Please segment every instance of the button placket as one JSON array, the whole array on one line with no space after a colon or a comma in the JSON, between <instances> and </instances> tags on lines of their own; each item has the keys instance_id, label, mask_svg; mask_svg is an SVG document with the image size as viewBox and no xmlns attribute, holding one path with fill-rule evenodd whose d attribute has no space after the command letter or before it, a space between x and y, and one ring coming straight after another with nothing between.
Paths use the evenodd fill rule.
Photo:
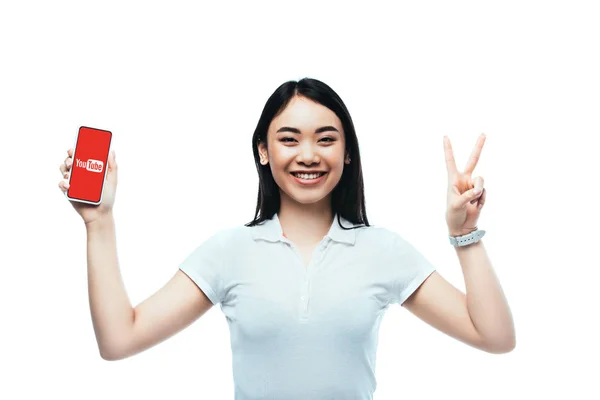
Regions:
<instances>
[{"instance_id":1,"label":"button placket","mask_svg":"<svg viewBox=\"0 0 600 400\"><path fill-rule=\"evenodd\" d=\"M303 261L301 254L297 250L293 243L286 238L286 242L295 255L302 272L303 279L302 280L300 290L299 308L298 310L301 322L307 322L308 318L310 298L310 287L311 279L323 255L323 251L327 244L327 238L324 238L315 249L312 255L308 266L305 267Z\"/></svg>"},{"instance_id":2,"label":"button placket","mask_svg":"<svg viewBox=\"0 0 600 400\"><path fill-rule=\"evenodd\" d=\"M301 322L307 322L308 320L310 297L310 284L323 259L327 248L331 242L331 239L327 236L324 237L314 250L309 264L306 268L300 253L291 241L284 236L283 240L289 247L295 255L295 257L301 269L303 278L301 283L298 309Z\"/></svg>"},{"instance_id":3,"label":"button placket","mask_svg":"<svg viewBox=\"0 0 600 400\"><path fill-rule=\"evenodd\" d=\"M300 253L295 249L300 267L303 272L303 278L300 289L301 293L299 305L300 310L299 310L301 321L304 322L308 321L308 308L309 302L310 284L314 261L314 254L312 254L308 266L305 267L303 260Z\"/></svg>"},{"instance_id":4,"label":"button placket","mask_svg":"<svg viewBox=\"0 0 600 400\"><path fill-rule=\"evenodd\" d=\"M300 299L299 303L298 308L299 315L302 322L306 322L308 318L307 314L308 312L308 300L309 284L310 280L309 275L311 269L312 259L308 267L305 268L303 262L301 255L297 250L293 243L288 239L284 237L283 241L289 247L293 254L298 266L299 266L302 274L302 280L300 290Z\"/></svg>"},{"instance_id":5,"label":"button placket","mask_svg":"<svg viewBox=\"0 0 600 400\"><path fill-rule=\"evenodd\" d=\"M314 268L316 271L317 267L317 266L321 267L321 261L322 261L324 257L331 240L327 237L319 244L319 245L317 249L318 251L318 256L314 264Z\"/></svg>"}]
</instances>

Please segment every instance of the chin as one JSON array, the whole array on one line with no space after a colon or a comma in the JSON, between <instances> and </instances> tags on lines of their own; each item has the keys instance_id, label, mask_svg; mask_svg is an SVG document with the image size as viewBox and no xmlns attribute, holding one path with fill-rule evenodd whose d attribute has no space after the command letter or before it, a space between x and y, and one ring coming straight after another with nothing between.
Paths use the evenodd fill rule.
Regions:
<instances>
[{"instance_id":1,"label":"chin","mask_svg":"<svg viewBox=\"0 0 600 400\"><path fill-rule=\"evenodd\" d=\"M291 199L300 204L306 205L313 204L321 203L327 199L329 195L328 195L324 197L305 196L297 197L290 197Z\"/></svg>"},{"instance_id":2,"label":"chin","mask_svg":"<svg viewBox=\"0 0 600 400\"><path fill-rule=\"evenodd\" d=\"M322 186L312 188L299 185L293 181L288 181L288 179L294 179L289 176L285 177L284 184L281 184L275 180L280 189L281 194L284 195L295 202L304 205L320 203L330 198L335 187L341 178L341 174L336 183L332 185L331 176L324 177L326 180ZM285 190L281 190L282 186Z\"/></svg>"},{"instance_id":3,"label":"chin","mask_svg":"<svg viewBox=\"0 0 600 400\"><path fill-rule=\"evenodd\" d=\"M288 187L285 194L288 198L297 203L305 205L314 204L322 202L329 198L332 192L323 190L312 192L314 193L302 193L302 191L295 188L290 188Z\"/></svg>"}]
</instances>

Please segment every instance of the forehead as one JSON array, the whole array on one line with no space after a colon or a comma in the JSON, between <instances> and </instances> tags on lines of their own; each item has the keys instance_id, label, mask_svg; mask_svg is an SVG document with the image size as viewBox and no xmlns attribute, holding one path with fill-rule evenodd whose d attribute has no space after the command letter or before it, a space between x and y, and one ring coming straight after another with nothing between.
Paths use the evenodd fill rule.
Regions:
<instances>
[{"instance_id":1,"label":"forehead","mask_svg":"<svg viewBox=\"0 0 600 400\"><path fill-rule=\"evenodd\" d=\"M271 122L270 129L277 129L282 126L288 126L295 127L303 131L305 129L315 131L313 130L324 125L332 125L341 130L342 126L341 121L333 111L322 105L304 97L296 96L290 100L290 101L284 110Z\"/></svg>"}]
</instances>

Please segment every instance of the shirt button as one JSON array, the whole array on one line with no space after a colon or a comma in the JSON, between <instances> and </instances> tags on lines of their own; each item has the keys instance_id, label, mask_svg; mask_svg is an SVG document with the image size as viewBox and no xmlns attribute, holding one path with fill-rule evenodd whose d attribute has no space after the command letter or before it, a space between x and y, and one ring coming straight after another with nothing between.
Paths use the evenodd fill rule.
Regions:
<instances>
[{"instance_id":1,"label":"shirt button","mask_svg":"<svg viewBox=\"0 0 600 400\"><path fill-rule=\"evenodd\" d=\"M301 296L301 300L305 301L303 300L305 300L305 296Z\"/></svg>"}]
</instances>

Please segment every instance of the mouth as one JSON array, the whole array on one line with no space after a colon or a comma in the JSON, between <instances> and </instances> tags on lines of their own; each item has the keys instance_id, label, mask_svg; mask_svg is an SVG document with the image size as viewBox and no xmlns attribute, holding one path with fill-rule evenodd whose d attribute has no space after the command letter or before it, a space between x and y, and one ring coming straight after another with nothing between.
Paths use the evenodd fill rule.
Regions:
<instances>
[{"instance_id":1,"label":"mouth","mask_svg":"<svg viewBox=\"0 0 600 400\"><path fill-rule=\"evenodd\" d=\"M323 178L327 173L328 172L323 172L307 174L301 174L293 172L289 174L294 178L296 182L303 184L315 184L323 180Z\"/></svg>"}]
</instances>

